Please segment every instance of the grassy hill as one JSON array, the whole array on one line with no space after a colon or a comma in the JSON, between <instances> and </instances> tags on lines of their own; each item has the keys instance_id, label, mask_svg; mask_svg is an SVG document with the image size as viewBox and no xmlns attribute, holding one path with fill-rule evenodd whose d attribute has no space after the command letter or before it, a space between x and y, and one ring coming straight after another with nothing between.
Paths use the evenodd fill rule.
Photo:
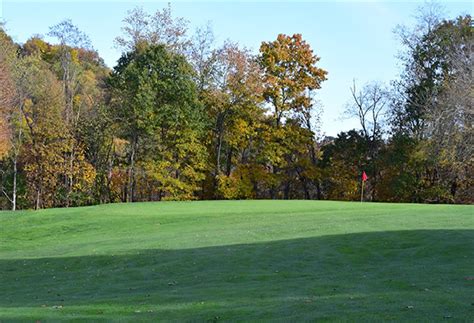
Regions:
<instances>
[{"instance_id":1,"label":"grassy hill","mask_svg":"<svg viewBox=\"0 0 474 323\"><path fill-rule=\"evenodd\" d=\"M238 321L259 320L359 320L440 321L446 319L472 322L474 318L474 206L387 204L305 201L208 201L121 204L65 209L0 213L0 321L21 320L56 320L61 319L104 320L119 319L131 321L156 320Z\"/></svg>"}]
</instances>

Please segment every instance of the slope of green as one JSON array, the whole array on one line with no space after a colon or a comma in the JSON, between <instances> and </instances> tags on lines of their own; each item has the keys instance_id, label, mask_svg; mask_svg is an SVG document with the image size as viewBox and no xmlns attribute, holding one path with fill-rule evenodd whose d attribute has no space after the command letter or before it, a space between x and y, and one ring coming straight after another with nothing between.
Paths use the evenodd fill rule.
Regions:
<instances>
[{"instance_id":1,"label":"slope of green","mask_svg":"<svg viewBox=\"0 0 474 323\"><path fill-rule=\"evenodd\" d=\"M305 201L204 201L119 204L79 208L0 213L0 321L23 320L122 320L126 321L187 320L203 321L308 320L355 320L438 321L446 319L472 322L474 318L474 206L389 204Z\"/></svg>"}]
</instances>

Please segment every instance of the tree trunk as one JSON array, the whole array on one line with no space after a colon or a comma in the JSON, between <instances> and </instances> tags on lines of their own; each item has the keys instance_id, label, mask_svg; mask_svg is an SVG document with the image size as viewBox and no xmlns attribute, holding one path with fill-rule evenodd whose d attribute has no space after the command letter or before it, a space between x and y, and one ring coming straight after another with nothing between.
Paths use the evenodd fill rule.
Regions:
<instances>
[{"instance_id":1,"label":"tree trunk","mask_svg":"<svg viewBox=\"0 0 474 323\"><path fill-rule=\"evenodd\" d=\"M41 200L41 192L40 188L37 188L36 191L35 206L35 210L39 210L41 205L40 198Z\"/></svg>"},{"instance_id":2,"label":"tree trunk","mask_svg":"<svg viewBox=\"0 0 474 323\"><path fill-rule=\"evenodd\" d=\"M317 195L317 199L320 200L322 199L321 186L320 180L317 180L316 185Z\"/></svg>"},{"instance_id":3,"label":"tree trunk","mask_svg":"<svg viewBox=\"0 0 474 323\"><path fill-rule=\"evenodd\" d=\"M289 199L290 188L290 184L288 180L285 184L284 191L284 199L287 200Z\"/></svg>"},{"instance_id":4,"label":"tree trunk","mask_svg":"<svg viewBox=\"0 0 474 323\"><path fill-rule=\"evenodd\" d=\"M308 182L304 179L303 178L302 183L305 198L306 200L310 200L311 198L307 183Z\"/></svg>"},{"instance_id":5,"label":"tree trunk","mask_svg":"<svg viewBox=\"0 0 474 323\"><path fill-rule=\"evenodd\" d=\"M227 157L226 172L226 176L230 176L231 171L232 167L232 148L228 148L227 153Z\"/></svg>"},{"instance_id":6,"label":"tree trunk","mask_svg":"<svg viewBox=\"0 0 474 323\"><path fill-rule=\"evenodd\" d=\"M216 128L218 133L216 152L216 177L220 172L221 164L220 166L221 155L223 136L223 122L224 116L222 115L218 115Z\"/></svg>"},{"instance_id":7,"label":"tree trunk","mask_svg":"<svg viewBox=\"0 0 474 323\"><path fill-rule=\"evenodd\" d=\"M17 190L17 156L15 156L13 163L13 183L12 202L12 211L15 211L16 209Z\"/></svg>"},{"instance_id":8,"label":"tree trunk","mask_svg":"<svg viewBox=\"0 0 474 323\"><path fill-rule=\"evenodd\" d=\"M218 141L216 157L216 176L219 175L221 167L220 162L221 157L222 141L222 136L223 135L219 134Z\"/></svg>"},{"instance_id":9,"label":"tree trunk","mask_svg":"<svg viewBox=\"0 0 474 323\"><path fill-rule=\"evenodd\" d=\"M133 190L134 184L134 168L135 158L136 148L138 140L139 139L135 137L132 141L132 148L130 156L130 162L128 178L128 190L126 200L128 202L133 202L134 198L134 188Z\"/></svg>"},{"instance_id":10,"label":"tree trunk","mask_svg":"<svg viewBox=\"0 0 474 323\"><path fill-rule=\"evenodd\" d=\"M272 200L277 198L278 191L280 186L280 184L279 182L276 186L272 186L270 189L270 197ZM273 166L272 169L272 174L276 177L279 170L278 170L277 166Z\"/></svg>"},{"instance_id":11,"label":"tree trunk","mask_svg":"<svg viewBox=\"0 0 474 323\"><path fill-rule=\"evenodd\" d=\"M73 143L72 145L71 152L69 160L69 171L67 187L66 202L66 207L69 207L70 205L70 197L72 192L73 184L73 174L74 160L75 156L74 151L75 148Z\"/></svg>"}]
</instances>

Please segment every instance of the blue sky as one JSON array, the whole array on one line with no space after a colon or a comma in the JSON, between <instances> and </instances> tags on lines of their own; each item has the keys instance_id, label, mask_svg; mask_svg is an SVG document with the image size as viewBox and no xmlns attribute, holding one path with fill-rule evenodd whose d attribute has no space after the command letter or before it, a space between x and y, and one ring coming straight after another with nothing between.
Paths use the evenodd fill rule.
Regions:
<instances>
[{"instance_id":1,"label":"blue sky","mask_svg":"<svg viewBox=\"0 0 474 323\"><path fill-rule=\"evenodd\" d=\"M326 135L335 135L339 132L357 127L357 120L340 120L345 105L350 99L349 88L354 78L359 85L374 80L387 82L397 77L400 67L396 56L401 48L392 31L397 24L412 25L414 22L414 14L422 2L417 1L405 2L396 1L386 2L371 1L367 2L345 1L326 2L320 1L292 2L251 1L237 2L222 1L204 2L190 2L178 1L172 3L173 14L188 19L192 29L210 22L216 36L217 44L229 39L249 48L256 53L262 41L274 40L279 33L291 34L300 32L321 59L318 65L328 71L328 79L323 85L317 96L323 105L322 130ZM90 36L93 45L111 68L121 53L113 47L113 39L120 34L121 22L127 11L138 5L151 12L166 6L168 2L148 1L144 2L134 1L104 1L12 1L0 0L0 17L5 21L8 32L18 42L24 42L34 34L46 34L49 27L67 18ZM446 16L450 18L461 14L472 13L473 9L471 2L442 1Z\"/></svg>"}]
</instances>

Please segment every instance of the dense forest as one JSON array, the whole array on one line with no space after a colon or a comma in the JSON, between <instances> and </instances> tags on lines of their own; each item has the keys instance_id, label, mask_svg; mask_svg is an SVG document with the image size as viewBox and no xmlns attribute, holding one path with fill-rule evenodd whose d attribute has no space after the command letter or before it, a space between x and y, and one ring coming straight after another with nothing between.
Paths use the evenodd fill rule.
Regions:
<instances>
[{"instance_id":1,"label":"dense forest","mask_svg":"<svg viewBox=\"0 0 474 323\"><path fill-rule=\"evenodd\" d=\"M122 34L114 40L122 55L113 69L109 69L93 48L87 36L68 19L51 27L48 37L57 40L51 43L36 35L22 44L15 43L8 34L8 25L0 26L0 208L20 209L76 206L115 202L209 199L315 199L360 200L362 171L369 175L363 198L372 201L438 203L474 203L473 62L473 24L470 16L460 16L451 20L439 16L426 7L413 28L399 27L395 31L402 45L400 77L389 84L374 82L360 85L355 83L344 95L353 97L346 109L346 115L360 120L360 128L338 134L336 138L320 136L320 108L315 96L331 73L319 67L319 57L301 35L279 35L276 39L262 42L258 54L229 41L216 46L211 28L206 26L190 33L187 20L172 16L171 7L152 13L137 8L129 12L123 23Z\"/></svg>"}]
</instances>

